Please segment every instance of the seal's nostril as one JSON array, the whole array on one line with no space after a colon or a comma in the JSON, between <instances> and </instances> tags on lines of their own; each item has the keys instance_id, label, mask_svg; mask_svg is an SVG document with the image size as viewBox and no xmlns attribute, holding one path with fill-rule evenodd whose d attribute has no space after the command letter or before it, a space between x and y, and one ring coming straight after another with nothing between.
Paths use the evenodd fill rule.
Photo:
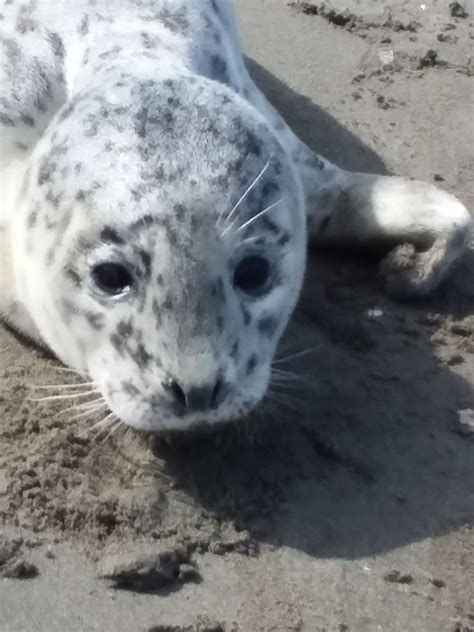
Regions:
<instances>
[{"instance_id":1,"label":"seal's nostril","mask_svg":"<svg viewBox=\"0 0 474 632\"><path fill-rule=\"evenodd\" d=\"M183 390L177 381L172 378L168 378L162 382L163 388L170 393L173 397L176 403L177 403L181 406L186 407L187 402L186 401L186 396Z\"/></svg>"},{"instance_id":2,"label":"seal's nostril","mask_svg":"<svg viewBox=\"0 0 474 632\"><path fill-rule=\"evenodd\" d=\"M184 389L174 378L170 377L162 382L163 389L169 393L175 405L178 405L180 409L185 409L190 412L202 412L208 410L217 408L223 400L225 396L225 390L223 381L219 379L215 382L204 385L194 386L190 386Z\"/></svg>"}]
</instances>

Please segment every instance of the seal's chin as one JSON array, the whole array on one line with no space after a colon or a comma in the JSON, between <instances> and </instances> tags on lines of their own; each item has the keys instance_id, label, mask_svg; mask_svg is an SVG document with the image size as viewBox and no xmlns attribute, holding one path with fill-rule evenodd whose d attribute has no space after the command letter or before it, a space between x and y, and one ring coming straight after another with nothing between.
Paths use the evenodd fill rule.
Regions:
<instances>
[{"instance_id":1,"label":"seal's chin","mask_svg":"<svg viewBox=\"0 0 474 632\"><path fill-rule=\"evenodd\" d=\"M215 431L222 426L235 423L245 418L259 405L260 399L253 402L248 402L244 405L236 407L227 406L221 410L210 411L206 413L192 414L180 416L169 415L169 411L156 412L152 415L139 415L125 419L119 416L122 421L135 429L148 432L152 434L181 434L185 433L202 434Z\"/></svg>"}]
</instances>

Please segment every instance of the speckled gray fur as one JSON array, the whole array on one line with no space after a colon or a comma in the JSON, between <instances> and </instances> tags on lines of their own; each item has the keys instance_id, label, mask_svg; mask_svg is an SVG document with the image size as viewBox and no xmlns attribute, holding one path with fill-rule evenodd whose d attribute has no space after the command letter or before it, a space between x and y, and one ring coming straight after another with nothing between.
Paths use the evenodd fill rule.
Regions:
<instances>
[{"instance_id":1,"label":"speckled gray fur","mask_svg":"<svg viewBox=\"0 0 474 632\"><path fill-rule=\"evenodd\" d=\"M215 423L244 415L262 399L270 382L276 346L297 301L304 274L307 238L331 245L393 241L423 249L409 260L390 252L381 268L389 290L398 294L426 294L437 286L465 247L471 217L457 199L431 186L407 180L344 172L309 150L287 126L250 79L243 61L231 0L27 0L0 0L0 264L0 312L14 327L48 345L68 366L90 374L114 414L128 424L153 430L186 429L203 420ZM236 288L234 273L242 260L258 254L271 266L265 291L255 296ZM121 296L112 296L98 290L91 275L95 265L112 261L125 265L134 281Z\"/></svg>"}]
</instances>

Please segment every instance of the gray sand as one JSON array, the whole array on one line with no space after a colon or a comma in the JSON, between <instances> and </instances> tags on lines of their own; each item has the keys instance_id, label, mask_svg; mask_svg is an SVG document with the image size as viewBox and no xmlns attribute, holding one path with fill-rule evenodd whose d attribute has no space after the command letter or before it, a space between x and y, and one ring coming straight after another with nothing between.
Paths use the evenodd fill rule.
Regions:
<instances>
[{"instance_id":1,"label":"gray sand","mask_svg":"<svg viewBox=\"0 0 474 632\"><path fill-rule=\"evenodd\" d=\"M294 361L293 370L302 374L301 388L287 392L266 421L182 441L160 442L120 429L110 436L89 430L94 420L74 420L58 414L62 407L28 402L28 385L64 382L53 361L37 354L0 329L0 524L0 632L109 631L126 632L257 632L261 631L358 632L472 632L474 628L474 435L469 425L474 407L474 254L468 254L449 283L427 302L403 305L384 298L372 263L319 254L311 259L303 299L283 347L288 353L315 346L315 351ZM283 0L238 0L239 14L251 73L306 142L348 169L398 173L440 183L474 209L473 165L472 51L474 2L462 1L469 17L453 17L446 1L383 3L373 0L342 0L331 4L349 12L332 12L316 1L289 7Z\"/></svg>"}]
</instances>

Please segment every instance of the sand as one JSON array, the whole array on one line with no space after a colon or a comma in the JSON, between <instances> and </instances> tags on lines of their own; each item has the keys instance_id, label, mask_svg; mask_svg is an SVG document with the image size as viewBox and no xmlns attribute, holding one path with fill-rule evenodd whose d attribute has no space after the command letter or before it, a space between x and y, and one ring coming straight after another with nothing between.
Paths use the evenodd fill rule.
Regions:
<instances>
[{"instance_id":1,"label":"sand","mask_svg":"<svg viewBox=\"0 0 474 632\"><path fill-rule=\"evenodd\" d=\"M64 412L70 402L34 403L32 385L74 382L54 361L0 329L0 632L108 631L169 632L259 632L291 630L317 632L473 632L474 621L474 253L469 252L448 283L427 301L402 304L385 298L373 261L340 255L313 253L300 306L282 345L282 355L312 348L288 366L301 376L296 388L283 392L267 414L213 434L158 440L120 428L111 434L90 428L95 421ZM376 0L286 4L283 0L241 0L237 3L249 67L263 89L307 143L348 169L396 173L438 182L474 209L472 97L472 51L474 3L399 1L394 9Z\"/></svg>"}]
</instances>

